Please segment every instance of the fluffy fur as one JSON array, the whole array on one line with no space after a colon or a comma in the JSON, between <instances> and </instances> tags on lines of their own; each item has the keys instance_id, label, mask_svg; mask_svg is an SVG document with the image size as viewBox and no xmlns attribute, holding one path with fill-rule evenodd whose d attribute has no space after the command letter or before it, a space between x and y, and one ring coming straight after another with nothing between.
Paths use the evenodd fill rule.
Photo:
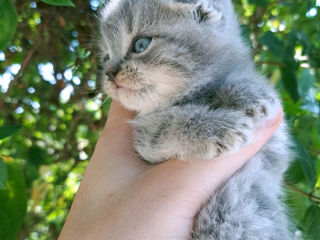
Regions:
<instances>
[{"instance_id":1,"label":"fluffy fur","mask_svg":"<svg viewBox=\"0 0 320 240\"><path fill-rule=\"evenodd\" d=\"M134 145L137 152L143 160L155 164L172 158L208 160L228 152L235 152L251 141L255 127L274 112L274 108L280 101L273 87L256 71L248 49L242 41L238 25L231 1L227 0L112 0L101 10L101 40L100 47L102 56L105 57L105 72L112 71L114 78L106 77L103 84L107 94L113 98L118 100L127 108L137 112L136 118L131 122L134 129ZM201 209L197 217L191 238L202 240L285 240L292 239L284 209L280 200L282 175L290 162L289 143L284 122L274 135L256 155L223 186L212 197ZM135 39L141 37L152 38L151 44L144 52L137 54L132 49Z\"/></svg>"}]
</instances>

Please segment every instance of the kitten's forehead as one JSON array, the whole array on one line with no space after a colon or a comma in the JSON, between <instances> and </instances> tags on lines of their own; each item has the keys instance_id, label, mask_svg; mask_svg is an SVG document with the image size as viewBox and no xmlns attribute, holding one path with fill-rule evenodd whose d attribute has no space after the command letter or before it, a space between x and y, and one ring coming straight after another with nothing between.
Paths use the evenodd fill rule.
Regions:
<instances>
[{"instance_id":1,"label":"kitten's forehead","mask_svg":"<svg viewBox=\"0 0 320 240\"><path fill-rule=\"evenodd\" d=\"M161 0L114 0L110 0L101 11L101 16L104 21L108 21L112 17L114 13L118 13L117 15L119 18L119 12L120 14L121 15L127 15L129 10L130 11L137 11L137 9L144 9L148 6L150 6L150 2L161 2Z\"/></svg>"},{"instance_id":2,"label":"kitten's forehead","mask_svg":"<svg viewBox=\"0 0 320 240\"><path fill-rule=\"evenodd\" d=\"M172 16L168 16L175 12L170 10L168 7L167 0L111 0L100 12L102 21L101 24L102 30L111 41L119 43L124 38L132 38L136 36L134 35L140 34L142 35L147 32L159 32L159 24L165 22L172 21Z\"/></svg>"},{"instance_id":3,"label":"kitten's forehead","mask_svg":"<svg viewBox=\"0 0 320 240\"><path fill-rule=\"evenodd\" d=\"M104 22L112 22L117 21L119 24L119 20L123 22L123 20L128 21L128 18L134 17L136 21L139 21L138 25L144 25L146 20L150 23L153 19L154 21L164 19L177 17L181 17L183 15L181 10L184 8L179 8L179 4L186 5L177 0L110 0L103 8L100 13L101 17ZM193 0L196 2L198 0Z\"/></svg>"}]
</instances>

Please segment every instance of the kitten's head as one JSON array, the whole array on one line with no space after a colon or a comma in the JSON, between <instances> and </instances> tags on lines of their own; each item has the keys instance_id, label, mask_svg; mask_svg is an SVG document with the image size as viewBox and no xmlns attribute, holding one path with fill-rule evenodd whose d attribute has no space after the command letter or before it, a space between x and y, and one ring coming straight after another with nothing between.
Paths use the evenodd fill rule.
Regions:
<instances>
[{"instance_id":1,"label":"kitten's head","mask_svg":"<svg viewBox=\"0 0 320 240\"><path fill-rule=\"evenodd\" d=\"M215 61L219 63L220 59L214 59L223 53L222 46L231 39L230 32L237 31L236 23L230 0L110 0L101 11L101 35L100 48L105 69L104 89L108 95L117 100L128 109L143 113L151 111L158 107L168 104L173 98L182 94L189 88L205 77L207 70Z\"/></svg>"}]
</instances>

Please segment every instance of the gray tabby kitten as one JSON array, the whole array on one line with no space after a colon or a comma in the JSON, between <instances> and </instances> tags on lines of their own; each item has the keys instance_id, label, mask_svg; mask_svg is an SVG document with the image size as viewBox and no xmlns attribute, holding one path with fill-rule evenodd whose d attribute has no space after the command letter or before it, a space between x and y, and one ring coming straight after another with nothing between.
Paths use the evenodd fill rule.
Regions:
<instances>
[{"instance_id":1,"label":"gray tabby kitten","mask_svg":"<svg viewBox=\"0 0 320 240\"><path fill-rule=\"evenodd\" d=\"M137 112L136 118L131 122L134 129L134 147L142 159L153 164L162 162L171 158L209 160L226 153L235 152L252 140L255 127L274 112L274 108L281 102L273 87L256 71L247 46L243 43L231 0L112 0L101 10L101 51L103 56L106 76L103 85L107 94L121 103L126 108ZM223 186L214 195L201 209L196 219L191 238L205 240L285 240L292 239L283 205L280 200L282 176L290 161L286 128L284 122L274 135L256 155Z\"/></svg>"}]
</instances>

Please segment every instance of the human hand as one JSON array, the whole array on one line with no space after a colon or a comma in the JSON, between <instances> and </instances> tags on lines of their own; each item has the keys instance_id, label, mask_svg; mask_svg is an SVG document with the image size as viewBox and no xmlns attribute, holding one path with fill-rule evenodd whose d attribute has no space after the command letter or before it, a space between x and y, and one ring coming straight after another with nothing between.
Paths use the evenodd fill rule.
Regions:
<instances>
[{"instance_id":1,"label":"human hand","mask_svg":"<svg viewBox=\"0 0 320 240\"><path fill-rule=\"evenodd\" d=\"M276 115L258 128L253 143L242 148L238 153L219 157L210 161L193 161L185 162L175 159L156 165L149 165L138 158L132 148L131 137L131 130L127 120L133 118L134 114L124 109L117 103L113 101L107 123L99 139L94 153L90 161L73 204L67 220L59 239L64 240L82 239L95 240L103 239L122 240L137 240L188 239L191 232L194 218L203 203L205 203L218 187L230 177L252 157L256 154L263 145L272 135L279 125L282 119L282 111L280 107Z\"/></svg>"}]
</instances>

